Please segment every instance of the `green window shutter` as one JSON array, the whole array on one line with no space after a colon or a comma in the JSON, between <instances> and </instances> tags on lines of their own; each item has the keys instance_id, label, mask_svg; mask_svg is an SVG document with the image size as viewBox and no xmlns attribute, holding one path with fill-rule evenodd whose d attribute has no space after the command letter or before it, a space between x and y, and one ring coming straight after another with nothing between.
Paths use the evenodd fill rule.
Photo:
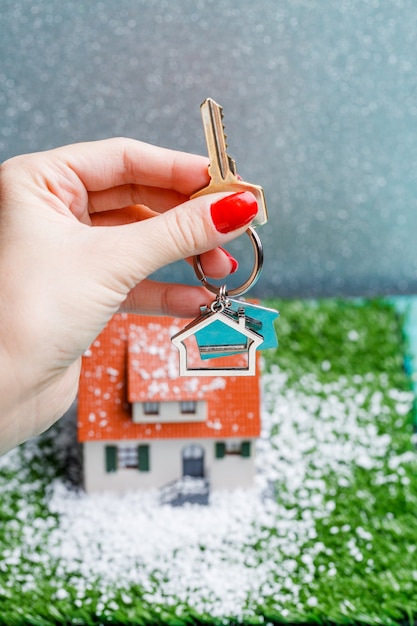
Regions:
<instances>
[{"instance_id":1,"label":"green window shutter","mask_svg":"<svg viewBox=\"0 0 417 626\"><path fill-rule=\"evenodd\" d=\"M249 441L244 441L246 442L242 442L241 449L241 456L247 458L249 458L251 455L251 442Z\"/></svg>"},{"instance_id":2,"label":"green window shutter","mask_svg":"<svg viewBox=\"0 0 417 626\"><path fill-rule=\"evenodd\" d=\"M150 462L149 449L149 445L145 444L138 445L138 470L141 471L146 472L150 471Z\"/></svg>"},{"instance_id":3,"label":"green window shutter","mask_svg":"<svg viewBox=\"0 0 417 626\"><path fill-rule=\"evenodd\" d=\"M117 447L112 445L107 445L105 448L105 458L106 472L110 473L111 472L117 472Z\"/></svg>"},{"instance_id":4,"label":"green window shutter","mask_svg":"<svg viewBox=\"0 0 417 626\"><path fill-rule=\"evenodd\" d=\"M216 442L215 445L215 457L219 459L222 458L224 458L226 449L225 443L223 442Z\"/></svg>"}]
</instances>

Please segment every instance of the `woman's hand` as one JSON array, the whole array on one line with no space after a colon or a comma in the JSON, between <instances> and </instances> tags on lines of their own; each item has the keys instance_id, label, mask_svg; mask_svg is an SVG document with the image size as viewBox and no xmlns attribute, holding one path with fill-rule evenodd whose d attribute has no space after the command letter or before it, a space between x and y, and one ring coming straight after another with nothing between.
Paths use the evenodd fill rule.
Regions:
<instances>
[{"instance_id":1,"label":"woman's hand","mask_svg":"<svg viewBox=\"0 0 417 626\"><path fill-rule=\"evenodd\" d=\"M69 146L45 152L16 157L4 163L0 169L0 445L3 451L42 431L65 412L76 395L82 354L121 305L139 312L194 316L208 296L203 288L146 281L149 274L171 262L201 253L205 274L219 278L233 271L236 263L219 247L243 232L257 212L256 199L249 193L208 195L189 201L190 194L208 184L207 159L156 147L129 139L113 139Z\"/></svg>"}]
</instances>

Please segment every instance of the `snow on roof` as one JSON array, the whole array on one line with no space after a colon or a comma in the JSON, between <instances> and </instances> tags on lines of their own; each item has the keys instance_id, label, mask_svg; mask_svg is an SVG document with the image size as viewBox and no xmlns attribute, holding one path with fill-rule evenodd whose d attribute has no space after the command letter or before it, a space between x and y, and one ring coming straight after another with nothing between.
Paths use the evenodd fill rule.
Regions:
<instances>
[{"instance_id":1,"label":"snow on roof","mask_svg":"<svg viewBox=\"0 0 417 626\"><path fill-rule=\"evenodd\" d=\"M186 377L179 377L179 354L177 348L172 344L170 337L180 330L181 326L171 322L172 318L146 318L140 318L140 324L130 324L128 346L128 398L130 402L195 400L202 399L212 390L225 388L226 384L225 378L216 376L203 378L196 376L190 378ZM188 352L190 361L198 365L198 350L195 344L190 343ZM184 326L184 319L179 322Z\"/></svg>"},{"instance_id":2,"label":"snow on roof","mask_svg":"<svg viewBox=\"0 0 417 626\"><path fill-rule=\"evenodd\" d=\"M79 389L78 428L80 441L132 439L212 437L220 432L222 437L252 437L260 435L260 403L259 376L205 376L179 377L179 352L171 342L171 336L185 326L189 320L167 317L143 316L132 314L117 314L109 323L84 356ZM133 423L131 416L131 402L159 401L207 400L208 404L207 422L181 423L144 424ZM189 361L195 365L199 361L198 349L190 344Z\"/></svg>"}]
</instances>

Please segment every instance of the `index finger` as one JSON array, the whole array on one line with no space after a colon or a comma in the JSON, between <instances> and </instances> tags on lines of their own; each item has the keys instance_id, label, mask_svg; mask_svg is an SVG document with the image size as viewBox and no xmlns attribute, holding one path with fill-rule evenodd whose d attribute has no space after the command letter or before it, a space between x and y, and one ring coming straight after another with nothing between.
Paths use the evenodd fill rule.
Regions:
<instances>
[{"instance_id":1,"label":"index finger","mask_svg":"<svg viewBox=\"0 0 417 626\"><path fill-rule=\"evenodd\" d=\"M209 183L208 166L208 158L200 156L159 147L132 139L122 138L114 138L90 142L80 143L55 149L50 152L57 156L76 173L88 191L99 191L126 184L139 184L166 189L172 189L188 196Z\"/></svg>"}]
</instances>

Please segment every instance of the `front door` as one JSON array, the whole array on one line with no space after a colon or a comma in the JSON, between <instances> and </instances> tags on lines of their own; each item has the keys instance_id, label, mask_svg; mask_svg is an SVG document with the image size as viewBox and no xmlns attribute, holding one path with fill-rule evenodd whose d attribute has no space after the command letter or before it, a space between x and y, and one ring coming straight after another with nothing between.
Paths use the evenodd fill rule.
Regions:
<instances>
[{"instance_id":1,"label":"front door","mask_svg":"<svg viewBox=\"0 0 417 626\"><path fill-rule=\"evenodd\" d=\"M183 476L200 477L204 477L204 451L203 447L195 444L191 444L183 448L182 454Z\"/></svg>"}]
</instances>

